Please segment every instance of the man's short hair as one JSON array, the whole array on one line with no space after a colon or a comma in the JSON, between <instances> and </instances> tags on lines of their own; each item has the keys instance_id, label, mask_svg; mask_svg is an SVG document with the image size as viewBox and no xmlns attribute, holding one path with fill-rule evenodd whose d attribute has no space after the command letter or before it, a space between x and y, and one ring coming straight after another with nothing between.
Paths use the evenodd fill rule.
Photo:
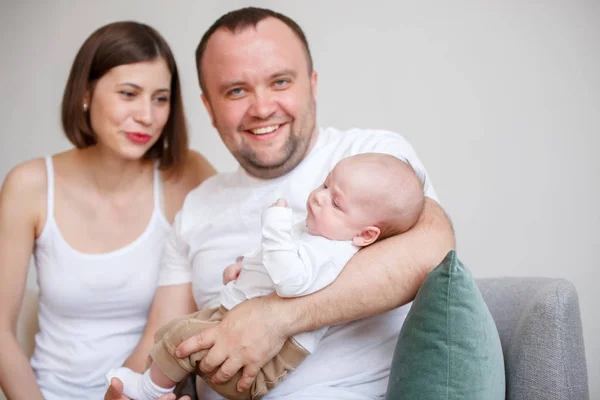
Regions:
<instances>
[{"instance_id":1,"label":"man's short hair","mask_svg":"<svg viewBox=\"0 0 600 400\"><path fill-rule=\"evenodd\" d=\"M195 53L198 76L199 82L202 92L206 94L206 88L202 76L202 69L201 64L207 45L209 39L218 29L224 28L233 33L240 30L251 27L256 27L259 22L263 20L271 17L279 20L289 27L300 40L305 48L308 62L309 74L313 72L313 63L307 39L303 31L297 23L290 18L280 13L268 9L253 7L246 7L225 14L215 21L202 37Z\"/></svg>"}]
</instances>

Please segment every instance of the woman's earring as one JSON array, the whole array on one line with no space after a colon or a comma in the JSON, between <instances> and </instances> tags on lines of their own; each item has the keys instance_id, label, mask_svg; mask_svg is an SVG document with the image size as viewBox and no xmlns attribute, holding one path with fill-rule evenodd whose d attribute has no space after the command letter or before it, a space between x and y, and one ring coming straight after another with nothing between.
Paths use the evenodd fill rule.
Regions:
<instances>
[{"instance_id":1,"label":"woman's earring","mask_svg":"<svg viewBox=\"0 0 600 400\"><path fill-rule=\"evenodd\" d=\"M88 105L89 104L85 103L83 105L83 111L86 112L88 111Z\"/></svg>"}]
</instances>

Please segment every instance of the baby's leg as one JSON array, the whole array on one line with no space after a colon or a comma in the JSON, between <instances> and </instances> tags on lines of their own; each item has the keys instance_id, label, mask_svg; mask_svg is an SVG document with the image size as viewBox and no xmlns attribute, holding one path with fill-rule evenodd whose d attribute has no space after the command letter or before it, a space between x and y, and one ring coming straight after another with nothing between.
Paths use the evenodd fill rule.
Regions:
<instances>
[{"instance_id":1,"label":"baby's leg","mask_svg":"<svg viewBox=\"0 0 600 400\"><path fill-rule=\"evenodd\" d=\"M154 336L154 341L155 343L162 339L164 335L174 327L182 322L193 319L196 320L204 320L208 321L210 319L217 309L215 308L207 308L188 315L181 316L172 320L158 329Z\"/></svg>"},{"instance_id":2,"label":"baby's leg","mask_svg":"<svg viewBox=\"0 0 600 400\"><path fill-rule=\"evenodd\" d=\"M149 369L149 376L152 382L159 386L159 387L164 389L169 388L173 389L178 382L172 380L166 375L162 372L157 364L152 363Z\"/></svg>"},{"instance_id":3,"label":"baby's leg","mask_svg":"<svg viewBox=\"0 0 600 400\"><path fill-rule=\"evenodd\" d=\"M175 387L173 382L167 386L161 387L157 382L152 380L150 376L150 371L147 371L143 374L137 373L125 367L121 367L109 371L106 376L106 381L109 386L112 378L119 378L123 384L123 394L131 399L142 400L155 400L161 396L172 392Z\"/></svg>"},{"instance_id":4,"label":"baby's leg","mask_svg":"<svg viewBox=\"0 0 600 400\"><path fill-rule=\"evenodd\" d=\"M150 352L151 357L153 361L166 376L171 380L177 382L181 381L188 373L196 371L197 364L208 351L202 351L181 359L175 356L175 351L180 343L198 333L219 323L224 313L215 308L202 310L183 319L179 319L169 324L170 329L164 333L162 337L153 347Z\"/></svg>"},{"instance_id":5,"label":"baby's leg","mask_svg":"<svg viewBox=\"0 0 600 400\"><path fill-rule=\"evenodd\" d=\"M155 344L161 340L165 334L173 329L177 325L188 320L192 319L205 320L209 320L214 312L215 308L208 309L203 309L195 313L190 314L179 317L172 320L157 330L154 336L154 342ZM146 362L145 369L149 369L152 364L152 358L150 354L149 354Z\"/></svg>"}]
</instances>

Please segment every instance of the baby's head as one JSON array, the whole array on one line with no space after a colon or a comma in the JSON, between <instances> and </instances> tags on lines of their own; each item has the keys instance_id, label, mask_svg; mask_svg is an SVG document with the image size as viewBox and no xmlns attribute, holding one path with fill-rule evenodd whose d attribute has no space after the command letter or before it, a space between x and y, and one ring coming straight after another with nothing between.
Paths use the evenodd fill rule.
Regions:
<instances>
[{"instance_id":1,"label":"baby's head","mask_svg":"<svg viewBox=\"0 0 600 400\"><path fill-rule=\"evenodd\" d=\"M424 197L422 184L410 165L390 155L374 153L365 153L341 160L328 175L323 184L311 192L307 201L307 226L309 233L335 240L352 240L355 245L362 247L384 238L407 231L415 224L423 209Z\"/></svg>"}]
</instances>

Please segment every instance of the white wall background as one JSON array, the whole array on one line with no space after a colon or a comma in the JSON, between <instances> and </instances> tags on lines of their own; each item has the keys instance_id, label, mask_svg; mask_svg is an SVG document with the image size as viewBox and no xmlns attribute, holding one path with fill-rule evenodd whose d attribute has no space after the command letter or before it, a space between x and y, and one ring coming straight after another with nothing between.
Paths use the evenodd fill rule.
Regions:
<instances>
[{"instance_id":1,"label":"white wall background","mask_svg":"<svg viewBox=\"0 0 600 400\"><path fill-rule=\"evenodd\" d=\"M271 7L296 19L307 32L320 78L318 101L320 125L381 128L398 131L410 140L426 165L444 205L455 224L460 255L477 276L536 276L565 277L574 283L579 291L592 398L600 398L600 315L598 311L599 259L595 252L600 248L600 89L600 4L597 0L497 1L308 1L254 1L253 5ZM184 98L192 135L191 146L204 153L219 170L233 170L235 163L212 128L200 101L193 56L202 33L221 13L250 4L242 1L17 1L0 4L0 122L0 182L16 163L70 148L60 129L59 106L65 81L74 55L86 37L99 26L117 20L134 19L156 27L172 46L182 75ZM27 285L35 287L35 275L31 273Z\"/></svg>"}]
</instances>

